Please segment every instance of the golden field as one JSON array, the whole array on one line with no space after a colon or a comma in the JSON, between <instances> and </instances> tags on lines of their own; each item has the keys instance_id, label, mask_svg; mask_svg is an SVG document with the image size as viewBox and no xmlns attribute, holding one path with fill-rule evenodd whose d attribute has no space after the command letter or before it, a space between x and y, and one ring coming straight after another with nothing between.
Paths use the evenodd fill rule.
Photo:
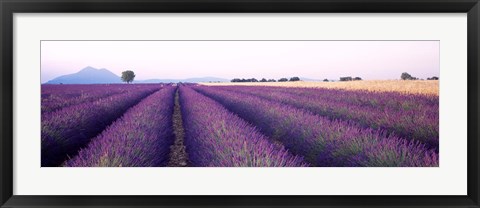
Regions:
<instances>
[{"instance_id":1,"label":"golden field","mask_svg":"<svg viewBox=\"0 0 480 208\"><path fill-rule=\"evenodd\" d=\"M293 87L325 88L341 89L348 90L365 90L379 92L397 92L411 94L416 94L439 95L439 80L362 80L364 81L326 82L314 82L308 81L286 82L263 82L225 83L200 83L200 84L212 86L229 86L233 85L244 86L270 86Z\"/></svg>"}]
</instances>

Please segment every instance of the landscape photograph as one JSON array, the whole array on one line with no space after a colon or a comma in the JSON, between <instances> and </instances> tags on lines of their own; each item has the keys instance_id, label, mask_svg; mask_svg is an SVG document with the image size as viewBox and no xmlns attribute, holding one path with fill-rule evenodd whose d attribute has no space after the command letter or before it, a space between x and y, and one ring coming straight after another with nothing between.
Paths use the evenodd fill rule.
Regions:
<instances>
[{"instance_id":1,"label":"landscape photograph","mask_svg":"<svg viewBox=\"0 0 480 208\"><path fill-rule=\"evenodd\" d=\"M41 167L156 167L162 168L205 167L440 167L439 124L440 41L267 41L106 41L41 41L41 156Z\"/></svg>"}]
</instances>

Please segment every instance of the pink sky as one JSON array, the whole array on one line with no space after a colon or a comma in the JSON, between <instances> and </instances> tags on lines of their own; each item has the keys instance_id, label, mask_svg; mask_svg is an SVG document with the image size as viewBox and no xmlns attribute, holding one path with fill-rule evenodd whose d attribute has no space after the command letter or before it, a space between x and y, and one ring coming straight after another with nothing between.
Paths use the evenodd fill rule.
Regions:
<instances>
[{"instance_id":1,"label":"pink sky","mask_svg":"<svg viewBox=\"0 0 480 208\"><path fill-rule=\"evenodd\" d=\"M74 73L88 66L99 68L105 68L120 76L121 72L125 70L133 70L136 74L136 80L153 79L178 79L210 76L229 79L236 78L278 78L295 76L316 79L332 79L337 80L342 76L359 76L366 80L399 79L402 72L407 72L416 77L425 78L439 75L439 41L41 41L41 74L42 83L62 75Z\"/></svg>"}]
</instances>

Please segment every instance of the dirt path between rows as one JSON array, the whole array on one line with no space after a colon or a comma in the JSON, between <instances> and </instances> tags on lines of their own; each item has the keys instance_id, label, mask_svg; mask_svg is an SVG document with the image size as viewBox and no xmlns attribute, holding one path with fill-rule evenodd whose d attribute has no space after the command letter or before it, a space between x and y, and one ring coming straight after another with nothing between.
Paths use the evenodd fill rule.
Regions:
<instances>
[{"instance_id":1,"label":"dirt path between rows","mask_svg":"<svg viewBox=\"0 0 480 208\"><path fill-rule=\"evenodd\" d=\"M183 126L182 117L179 100L178 88L175 95L175 101L173 117L173 128L175 137L174 144L170 148L170 154L169 158L168 167L185 167L189 166L188 155L186 151L186 148L184 144L184 138L185 134Z\"/></svg>"}]
</instances>

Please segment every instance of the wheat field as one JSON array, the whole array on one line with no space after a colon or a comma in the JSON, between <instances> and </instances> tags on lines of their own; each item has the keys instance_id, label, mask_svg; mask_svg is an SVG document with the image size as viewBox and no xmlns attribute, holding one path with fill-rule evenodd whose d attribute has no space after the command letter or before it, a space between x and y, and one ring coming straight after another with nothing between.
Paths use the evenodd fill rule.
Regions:
<instances>
[{"instance_id":1,"label":"wheat field","mask_svg":"<svg viewBox=\"0 0 480 208\"><path fill-rule=\"evenodd\" d=\"M365 80L363 81L330 82L316 82L308 81L286 82L261 82L227 83L199 83L203 85L214 86L230 86L234 85L243 86L270 86L293 87L323 88L328 88L350 90L365 90L379 92L398 92L408 94L412 94L439 95L439 80Z\"/></svg>"}]
</instances>

